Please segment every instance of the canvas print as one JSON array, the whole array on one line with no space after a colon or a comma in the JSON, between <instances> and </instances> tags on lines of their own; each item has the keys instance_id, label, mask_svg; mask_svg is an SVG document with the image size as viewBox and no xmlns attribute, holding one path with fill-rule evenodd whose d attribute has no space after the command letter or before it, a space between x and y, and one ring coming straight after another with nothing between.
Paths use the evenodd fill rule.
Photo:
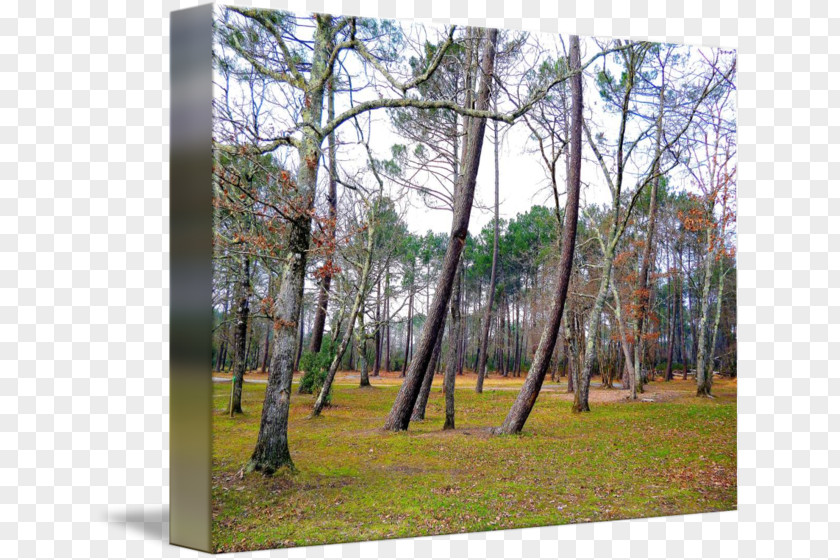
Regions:
<instances>
[{"instance_id":1,"label":"canvas print","mask_svg":"<svg viewBox=\"0 0 840 560\"><path fill-rule=\"evenodd\" d=\"M221 552L730 510L736 508L736 55L730 50L643 41L216 6L213 12L212 318L211 349L204 371L213 384L211 489L212 549Z\"/></svg>"}]
</instances>

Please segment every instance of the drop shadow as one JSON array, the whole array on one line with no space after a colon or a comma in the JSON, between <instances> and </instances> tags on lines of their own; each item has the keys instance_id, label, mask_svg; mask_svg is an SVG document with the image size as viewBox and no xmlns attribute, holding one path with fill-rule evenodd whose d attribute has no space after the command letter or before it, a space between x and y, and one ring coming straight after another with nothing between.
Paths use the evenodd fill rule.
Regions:
<instances>
[{"instance_id":1,"label":"drop shadow","mask_svg":"<svg viewBox=\"0 0 840 560\"><path fill-rule=\"evenodd\" d=\"M112 525L123 526L127 532L141 533L146 539L159 541L169 545L168 525L169 521L169 505L146 506L134 505L129 505L116 508L109 508L100 520Z\"/></svg>"}]
</instances>

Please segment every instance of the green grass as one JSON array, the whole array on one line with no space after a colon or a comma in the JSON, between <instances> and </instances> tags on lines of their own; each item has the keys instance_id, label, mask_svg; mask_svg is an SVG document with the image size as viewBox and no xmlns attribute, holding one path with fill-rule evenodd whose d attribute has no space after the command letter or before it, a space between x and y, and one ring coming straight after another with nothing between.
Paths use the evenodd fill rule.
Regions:
<instances>
[{"instance_id":1,"label":"green grass","mask_svg":"<svg viewBox=\"0 0 840 560\"><path fill-rule=\"evenodd\" d=\"M241 479L236 475L248 459L256 440L265 385L244 384L243 415L230 419L225 413L229 391L227 384L216 384L214 396L213 535L217 551L282 547L664 515L734 509L736 505L736 409L734 381L715 384L716 399L697 399L691 381L650 384L650 395L665 389L661 402L594 402L589 414L571 414L568 396L557 391L542 394L521 436L490 436L486 429L501 423L516 395L516 391L488 391L481 395L460 388L456 393L456 431L443 432L443 396L437 386L432 389L425 422L413 423L406 434L380 430L398 388L394 383L363 390L350 385L335 385L333 403L319 418L307 419L314 397L294 393L290 418L290 447L298 473L282 472L268 478L254 472Z\"/></svg>"}]
</instances>

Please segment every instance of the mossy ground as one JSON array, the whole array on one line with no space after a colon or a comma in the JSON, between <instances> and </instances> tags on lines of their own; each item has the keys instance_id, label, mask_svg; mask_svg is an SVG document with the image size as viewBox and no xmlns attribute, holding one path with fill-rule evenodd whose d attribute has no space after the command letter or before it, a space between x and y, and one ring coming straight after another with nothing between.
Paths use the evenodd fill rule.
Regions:
<instances>
[{"instance_id":1,"label":"mossy ground","mask_svg":"<svg viewBox=\"0 0 840 560\"><path fill-rule=\"evenodd\" d=\"M425 422L412 422L408 433L390 433L381 429L401 380L392 377L372 378L373 387L360 390L349 371L337 378L332 404L319 418L308 418L315 397L294 393L290 415L290 446L297 473L280 472L269 478L253 472L241 478L237 474L248 459L256 441L265 385L246 382L243 394L243 416L227 417L229 384L214 385L213 485L213 538L219 552L476 531L735 509L736 500L736 381L715 379L714 399L694 397L694 381L651 382L639 401L629 402L624 391L592 388L592 412L573 415L564 383L545 386L521 436L490 436L487 428L501 424L523 379L488 378L483 395L473 393L474 375L458 377L456 396L456 430L442 432L444 402L439 375L431 392Z\"/></svg>"}]
</instances>

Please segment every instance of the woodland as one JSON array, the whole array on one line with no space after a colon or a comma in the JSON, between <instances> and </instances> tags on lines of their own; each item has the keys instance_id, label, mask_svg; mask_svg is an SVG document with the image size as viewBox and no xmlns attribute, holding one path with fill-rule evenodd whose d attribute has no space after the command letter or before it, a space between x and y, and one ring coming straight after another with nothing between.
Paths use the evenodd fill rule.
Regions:
<instances>
[{"instance_id":1,"label":"woodland","mask_svg":"<svg viewBox=\"0 0 840 560\"><path fill-rule=\"evenodd\" d=\"M214 244L211 373L214 383L213 490L214 538L219 552L729 509L736 507L736 202L735 53L713 48L313 14L219 7L214 22L213 240Z\"/></svg>"}]
</instances>

